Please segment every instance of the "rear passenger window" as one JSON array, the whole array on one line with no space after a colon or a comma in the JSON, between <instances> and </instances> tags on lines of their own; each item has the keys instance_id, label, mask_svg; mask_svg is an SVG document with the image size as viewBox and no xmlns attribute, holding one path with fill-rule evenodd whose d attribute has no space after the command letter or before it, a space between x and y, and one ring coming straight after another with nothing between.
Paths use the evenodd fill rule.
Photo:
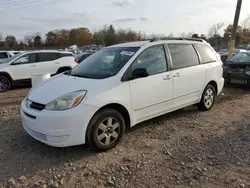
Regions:
<instances>
[{"instance_id":1,"label":"rear passenger window","mask_svg":"<svg viewBox=\"0 0 250 188\"><path fill-rule=\"evenodd\" d=\"M58 59L60 57L59 54L60 53L39 53L39 62L50 61L52 61Z\"/></svg>"},{"instance_id":2,"label":"rear passenger window","mask_svg":"<svg viewBox=\"0 0 250 188\"><path fill-rule=\"evenodd\" d=\"M30 53L32 54L28 54L24 55L16 60L14 63L15 64L25 64L32 63L36 63L36 58L37 58L35 53Z\"/></svg>"},{"instance_id":3,"label":"rear passenger window","mask_svg":"<svg viewBox=\"0 0 250 188\"><path fill-rule=\"evenodd\" d=\"M193 66L199 65L199 62L197 54L194 48L191 44L168 44L168 47L170 51L172 59L173 65L173 69L178 69Z\"/></svg>"},{"instance_id":4,"label":"rear passenger window","mask_svg":"<svg viewBox=\"0 0 250 188\"><path fill-rule=\"evenodd\" d=\"M8 58L8 54L5 52L0 52L0 59L3 59Z\"/></svg>"},{"instance_id":5,"label":"rear passenger window","mask_svg":"<svg viewBox=\"0 0 250 188\"><path fill-rule=\"evenodd\" d=\"M217 60L217 58L215 54L212 50L211 47L208 46L203 44L195 44L195 46L197 49L201 57L202 63L207 63L216 62Z\"/></svg>"}]
</instances>

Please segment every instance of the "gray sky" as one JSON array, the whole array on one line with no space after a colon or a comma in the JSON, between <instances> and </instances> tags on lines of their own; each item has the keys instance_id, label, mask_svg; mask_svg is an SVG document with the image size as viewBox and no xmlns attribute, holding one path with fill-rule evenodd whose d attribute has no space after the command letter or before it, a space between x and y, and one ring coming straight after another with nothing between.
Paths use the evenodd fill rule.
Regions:
<instances>
[{"instance_id":1,"label":"gray sky","mask_svg":"<svg viewBox=\"0 0 250 188\"><path fill-rule=\"evenodd\" d=\"M144 31L149 34L154 33L167 35L171 33L178 35L183 32L194 32L207 34L209 27L213 24L219 22L223 22L227 25L233 22L234 12L235 12L236 0L0 0L0 14L1 20L0 27L0 31L4 36L7 34L14 35L20 38L28 34L32 34L39 32L43 35L50 30L65 28L67 29L82 26L87 27L92 31L101 27L105 24L112 24L117 28L131 28L138 31ZM243 0L241 19L248 15L250 4L250 0Z\"/></svg>"}]
</instances>

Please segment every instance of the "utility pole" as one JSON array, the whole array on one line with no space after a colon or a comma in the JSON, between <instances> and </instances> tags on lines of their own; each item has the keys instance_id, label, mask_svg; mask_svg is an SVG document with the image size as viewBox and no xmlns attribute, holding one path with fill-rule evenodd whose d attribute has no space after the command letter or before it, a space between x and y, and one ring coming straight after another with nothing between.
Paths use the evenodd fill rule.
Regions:
<instances>
[{"instance_id":1,"label":"utility pole","mask_svg":"<svg viewBox=\"0 0 250 188\"><path fill-rule=\"evenodd\" d=\"M238 0L235 13L234 21L232 30L230 43L229 50L228 59L232 57L235 44L236 37L238 24L240 15L241 8L242 2L242 0Z\"/></svg>"}]
</instances>

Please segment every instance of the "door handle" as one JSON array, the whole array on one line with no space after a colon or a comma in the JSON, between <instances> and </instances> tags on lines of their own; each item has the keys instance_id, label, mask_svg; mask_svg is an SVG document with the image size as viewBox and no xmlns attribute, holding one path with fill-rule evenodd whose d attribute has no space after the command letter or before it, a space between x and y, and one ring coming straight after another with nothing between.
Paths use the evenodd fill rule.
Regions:
<instances>
[{"instance_id":1,"label":"door handle","mask_svg":"<svg viewBox=\"0 0 250 188\"><path fill-rule=\"evenodd\" d=\"M32 67L36 67L36 65L29 65Z\"/></svg>"},{"instance_id":2,"label":"door handle","mask_svg":"<svg viewBox=\"0 0 250 188\"><path fill-rule=\"evenodd\" d=\"M165 75L167 76L163 77L163 80L170 80L171 78L171 76L169 75Z\"/></svg>"},{"instance_id":3,"label":"door handle","mask_svg":"<svg viewBox=\"0 0 250 188\"><path fill-rule=\"evenodd\" d=\"M59 64L59 62L54 63L57 64Z\"/></svg>"},{"instance_id":4,"label":"door handle","mask_svg":"<svg viewBox=\"0 0 250 188\"><path fill-rule=\"evenodd\" d=\"M173 75L173 77L180 77L180 73L175 73L177 74Z\"/></svg>"}]
</instances>

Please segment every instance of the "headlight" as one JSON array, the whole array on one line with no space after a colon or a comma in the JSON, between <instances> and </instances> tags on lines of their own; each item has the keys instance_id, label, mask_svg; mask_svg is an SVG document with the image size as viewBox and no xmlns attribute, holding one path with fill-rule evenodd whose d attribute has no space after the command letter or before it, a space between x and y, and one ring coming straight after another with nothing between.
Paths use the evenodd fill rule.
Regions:
<instances>
[{"instance_id":1,"label":"headlight","mask_svg":"<svg viewBox=\"0 0 250 188\"><path fill-rule=\"evenodd\" d=\"M77 106L82 100L85 96L87 92L85 91L74 91L76 92L69 93L55 99L47 104L45 108L47 110L58 110L56 111L66 110Z\"/></svg>"}]
</instances>

